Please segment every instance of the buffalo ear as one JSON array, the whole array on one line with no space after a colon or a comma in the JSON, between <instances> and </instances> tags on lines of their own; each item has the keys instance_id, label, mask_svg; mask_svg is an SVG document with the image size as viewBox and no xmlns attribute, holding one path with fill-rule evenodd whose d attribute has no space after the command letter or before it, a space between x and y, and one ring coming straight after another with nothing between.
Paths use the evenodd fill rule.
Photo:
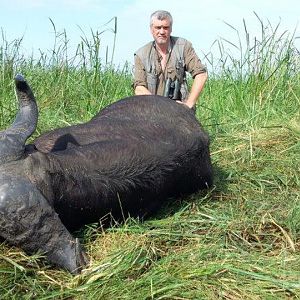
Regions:
<instances>
[{"instance_id":1,"label":"buffalo ear","mask_svg":"<svg viewBox=\"0 0 300 300\"><path fill-rule=\"evenodd\" d=\"M1 164L20 159L24 155L25 144L26 140L30 137L35 130L37 125L38 117L38 110L35 98L31 89L22 75L18 74L15 78L16 94L18 99L19 105L19 110L13 123L9 128L0 132L0 164Z\"/></svg>"}]
</instances>

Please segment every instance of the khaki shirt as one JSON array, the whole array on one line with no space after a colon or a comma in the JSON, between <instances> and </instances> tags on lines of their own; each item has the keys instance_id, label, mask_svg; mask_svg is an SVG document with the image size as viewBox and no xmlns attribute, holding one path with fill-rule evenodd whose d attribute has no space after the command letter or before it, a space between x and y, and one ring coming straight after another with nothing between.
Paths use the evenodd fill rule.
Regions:
<instances>
[{"instance_id":1,"label":"khaki shirt","mask_svg":"<svg viewBox=\"0 0 300 300\"><path fill-rule=\"evenodd\" d=\"M198 74L207 72L206 67L202 64L195 51L191 43L185 39L176 37L171 37L171 40L168 52L167 63L164 72L160 62L162 58L155 46L155 42L150 42L138 50L134 55L134 81L133 86L143 86L149 89L152 94L163 95L167 78L176 79L178 76L178 63L180 59L183 65L182 91L181 89L182 99L184 99L188 96L185 71L186 72L190 73L193 78ZM147 65L145 65L145 60L150 60L150 62L147 61Z\"/></svg>"}]
</instances>

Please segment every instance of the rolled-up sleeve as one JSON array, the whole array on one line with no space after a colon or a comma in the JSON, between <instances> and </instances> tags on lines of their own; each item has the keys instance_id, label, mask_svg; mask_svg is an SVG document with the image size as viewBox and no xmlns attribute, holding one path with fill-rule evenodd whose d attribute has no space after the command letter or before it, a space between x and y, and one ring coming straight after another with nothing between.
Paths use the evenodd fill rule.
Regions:
<instances>
[{"instance_id":1,"label":"rolled-up sleeve","mask_svg":"<svg viewBox=\"0 0 300 300\"><path fill-rule=\"evenodd\" d=\"M207 69L205 65L203 64L202 63L195 51L191 43L189 42L188 42L184 50L185 60L186 68L193 78L197 75L202 73L206 73L207 71Z\"/></svg>"},{"instance_id":2,"label":"rolled-up sleeve","mask_svg":"<svg viewBox=\"0 0 300 300\"><path fill-rule=\"evenodd\" d=\"M147 87L147 80L146 71L144 65L143 65L141 60L137 54L134 54L134 77L133 86L134 90L137 86L142 86Z\"/></svg>"}]
</instances>

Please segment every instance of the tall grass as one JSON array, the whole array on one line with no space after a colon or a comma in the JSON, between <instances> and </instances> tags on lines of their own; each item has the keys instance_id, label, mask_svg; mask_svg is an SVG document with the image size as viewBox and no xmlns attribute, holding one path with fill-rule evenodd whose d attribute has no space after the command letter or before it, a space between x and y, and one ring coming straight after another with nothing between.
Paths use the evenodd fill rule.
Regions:
<instances>
[{"instance_id":1,"label":"tall grass","mask_svg":"<svg viewBox=\"0 0 300 300\"><path fill-rule=\"evenodd\" d=\"M16 73L22 73L30 83L35 92L40 109L40 120L39 124L43 130L89 119L97 113L99 109L116 100L132 94L130 65L126 64L120 68L115 68L113 64L113 57L114 47L113 45L111 60L107 58L103 62L100 57L101 36L105 31L100 32L91 30L89 34L83 33L79 44L73 52L69 48L69 42L66 31L58 32L52 20L51 20L54 32L54 47L47 52L40 51L40 57L24 57L20 52L22 39L11 42L3 41L0 47L2 96L0 100L1 117L0 127L5 127L14 116L16 108L13 93L13 79ZM114 24L113 34L117 35L117 20L113 18Z\"/></svg>"},{"instance_id":2,"label":"tall grass","mask_svg":"<svg viewBox=\"0 0 300 300\"><path fill-rule=\"evenodd\" d=\"M289 120L291 115L298 113L300 100L299 74L300 61L299 56L299 49L295 48L293 42L295 38L294 34L286 31L282 33L278 23L274 29L271 23L266 24L256 15L261 28L260 36L251 36L247 29L245 19L243 23L245 32L241 33L235 28L226 23L236 35L236 41L230 41L224 38L217 40L212 47L212 52L206 55L207 64L212 70L208 87L205 91L210 95L203 101L204 105L208 102L215 105L209 108L217 112L216 119L220 121L233 123L237 120L237 125L246 128L268 125L283 125ZM213 57L219 51L218 58Z\"/></svg>"},{"instance_id":3,"label":"tall grass","mask_svg":"<svg viewBox=\"0 0 300 300\"><path fill-rule=\"evenodd\" d=\"M95 224L90 224L77 233L91 258L91 265L80 276L72 276L62 270L54 269L46 263L41 255L28 256L18 249L2 243L0 259L0 299L296 299L300 298L299 252L300 248L300 127L299 104L300 90L299 53L293 43L295 37L287 32L278 35L280 27L265 23L258 18L261 29L261 36L251 37L244 21L244 30L242 34L228 24L237 34L237 42L221 39L214 44L220 50L220 58L207 53L205 60L211 70L208 82L197 106L197 115L212 138L211 150L215 173L215 186L209 191L167 203L155 217L142 223L138 220L129 219L104 231ZM37 133L56 127L87 120L104 106L122 97L132 95L130 66L126 65L121 69L114 69L111 63L102 63L97 54L99 49L99 34L91 31L91 36L85 36L79 46L76 59L67 55L67 35L63 32L52 56L41 54L41 60L25 59L20 52L20 41L7 42L3 39L0 52L1 62L1 71L0 127L6 127L14 117L16 106L13 93L13 77L16 72L23 73L32 86L37 98L40 110L40 116Z\"/></svg>"}]
</instances>

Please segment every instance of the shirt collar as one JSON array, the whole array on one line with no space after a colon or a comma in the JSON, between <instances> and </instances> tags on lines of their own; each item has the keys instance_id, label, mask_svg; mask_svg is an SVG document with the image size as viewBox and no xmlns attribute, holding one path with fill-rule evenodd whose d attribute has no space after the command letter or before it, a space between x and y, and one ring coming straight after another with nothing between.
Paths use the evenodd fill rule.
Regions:
<instances>
[{"instance_id":1,"label":"shirt collar","mask_svg":"<svg viewBox=\"0 0 300 300\"><path fill-rule=\"evenodd\" d=\"M172 37L170 37L170 41L168 47L168 53L170 53L173 47L173 42ZM156 50L156 43L157 42L153 41L153 46Z\"/></svg>"}]
</instances>

